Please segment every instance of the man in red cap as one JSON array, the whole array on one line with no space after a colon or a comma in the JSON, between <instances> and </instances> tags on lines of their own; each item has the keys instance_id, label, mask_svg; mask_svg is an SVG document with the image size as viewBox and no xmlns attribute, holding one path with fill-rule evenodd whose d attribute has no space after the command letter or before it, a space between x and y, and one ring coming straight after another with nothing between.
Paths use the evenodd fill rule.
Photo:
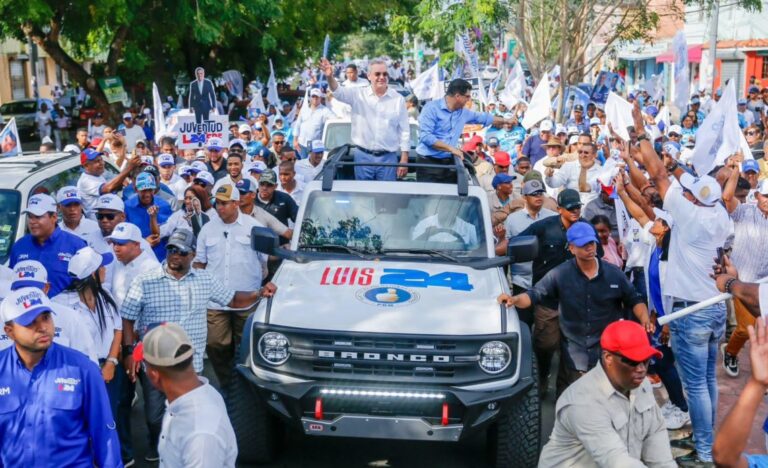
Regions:
<instances>
[{"instance_id":1,"label":"man in red cap","mask_svg":"<svg viewBox=\"0 0 768 468\"><path fill-rule=\"evenodd\" d=\"M634 321L624 320L612 323L604 329L600 342L602 350L601 362L566 390L556 403L556 420L549 442L544 446L538 467L577 466L632 466L677 467L672 455L663 415L655 400L652 388L646 377L651 358L661 358L661 353L651 346L645 329Z\"/></svg>"},{"instance_id":2,"label":"man in red cap","mask_svg":"<svg viewBox=\"0 0 768 468\"><path fill-rule=\"evenodd\" d=\"M485 176L493 177L494 174L493 167L486 159L485 155L482 150L482 137L476 135L463 145L462 150L467 156L474 166L476 177L479 179Z\"/></svg>"},{"instance_id":3,"label":"man in red cap","mask_svg":"<svg viewBox=\"0 0 768 468\"><path fill-rule=\"evenodd\" d=\"M509 174L509 170L511 162L511 157L507 152L501 151L497 151L494 155L493 160L494 158L493 172L482 177L478 176L480 184L491 196L495 191L492 184L494 177L498 174Z\"/></svg>"}]
</instances>

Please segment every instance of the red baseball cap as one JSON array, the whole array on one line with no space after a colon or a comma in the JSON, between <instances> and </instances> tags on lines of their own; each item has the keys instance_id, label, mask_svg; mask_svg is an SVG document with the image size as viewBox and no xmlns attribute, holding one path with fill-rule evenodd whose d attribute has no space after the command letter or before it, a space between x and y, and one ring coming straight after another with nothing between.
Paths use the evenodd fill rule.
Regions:
<instances>
[{"instance_id":1,"label":"red baseball cap","mask_svg":"<svg viewBox=\"0 0 768 468\"><path fill-rule=\"evenodd\" d=\"M602 334L600 343L603 350L616 353L634 361L644 361L652 357L658 358L662 358L662 353L651 346L645 329L639 324L630 320L619 320L608 325L605 329Z\"/></svg>"},{"instance_id":2,"label":"red baseball cap","mask_svg":"<svg viewBox=\"0 0 768 468\"><path fill-rule=\"evenodd\" d=\"M473 139L471 139L465 143L462 148L463 151L468 152L474 151L476 150L479 143Z\"/></svg>"},{"instance_id":3,"label":"red baseball cap","mask_svg":"<svg viewBox=\"0 0 768 468\"><path fill-rule=\"evenodd\" d=\"M509 166L511 163L511 159L509 154L505 152L501 151L497 151L494 155L495 164L499 165L500 166Z\"/></svg>"}]
</instances>

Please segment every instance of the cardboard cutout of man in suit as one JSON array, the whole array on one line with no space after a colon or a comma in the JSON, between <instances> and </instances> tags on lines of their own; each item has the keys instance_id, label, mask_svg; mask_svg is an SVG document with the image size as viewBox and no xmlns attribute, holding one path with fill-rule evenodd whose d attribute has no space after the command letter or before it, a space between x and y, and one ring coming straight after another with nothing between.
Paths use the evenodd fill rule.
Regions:
<instances>
[{"instance_id":1,"label":"cardboard cutout of man in suit","mask_svg":"<svg viewBox=\"0 0 768 468\"><path fill-rule=\"evenodd\" d=\"M205 72L202 67L199 67L194 71L197 78L190 83L189 102L189 108L193 110L196 118L196 123L202 123L203 120L207 120L212 109L216 109L216 103L215 92L213 84L210 80L205 79Z\"/></svg>"}]
</instances>

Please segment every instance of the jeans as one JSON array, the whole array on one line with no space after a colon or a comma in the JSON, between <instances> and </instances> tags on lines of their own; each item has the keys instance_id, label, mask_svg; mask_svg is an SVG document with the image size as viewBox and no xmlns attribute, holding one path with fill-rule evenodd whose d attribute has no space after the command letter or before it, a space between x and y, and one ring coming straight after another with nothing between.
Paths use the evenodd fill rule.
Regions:
<instances>
[{"instance_id":1,"label":"jeans","mask_svg":"<svg viewBox=\"0 0 768 468\"><path fill-rule=\"evenodd\" d=\"M145 372L142 369L138 374L141 383L144 402L144 406L145 418L148 426L149 450L156 450L158 445L160 435L162 428L162 422L165 410L166 396L160 391L152 385Z\"/></svg>"},{"instance_id":2,"label":"jeans","mask_svg":"<svg viewBox=\"0 0 768 468\"><path fill-rule=\"evenodd\" d=\"M123 460L128 460L133 459L132 432L131 431L131 419L132 405L136 384L127 377L124 366L120 364L116 372L120 374L121 378L116 419L117 430L121 448L121 456Z\"/></svg>"},{"instance_id":3,"label":"jeans","mask_svg":"<svg viewBox=\"0 0 768 468\"><path fill-rule=\"evenodd\" d=\"M725 303L719 303L700 310L670 323L671 345L677 361L677 365L687 396L698 458L703 461L712 461L713 428L716 414L718 393L715 370L718 352L718 344L724 335L726 316ZM675 312L683 307L674 307Z\"/></svg>"},{"instance_id":4,"label":"jeans","mask_svg":"<svg viewBox=\"0 0 768 468\"><path fill-rule=\"evenodd\" d=\"M355 180L375 180L396 181L397 166L387 166L383 167L371 166L354 166ZM392 163L394 164L398 162L398 153L394 152L385 153L377 156L368 153L355 146L352 150L355 163Z\"/></svg>"}]
</instances>

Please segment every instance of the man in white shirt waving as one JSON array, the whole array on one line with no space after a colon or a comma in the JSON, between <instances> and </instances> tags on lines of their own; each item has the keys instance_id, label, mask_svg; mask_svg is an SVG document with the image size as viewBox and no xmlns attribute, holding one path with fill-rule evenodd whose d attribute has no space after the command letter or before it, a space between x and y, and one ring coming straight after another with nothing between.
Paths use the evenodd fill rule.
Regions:
<instances>
[{"instance_id":1,"label":"man in white shirt waving","mask_svg":"<svg viewBox=\"0 0 768 468\"><path fill-rule=\"evenodd\" d=\"M388 87L388 75L386 63L381 59L373 59L369 65L369 76L372 86L358 87L340 87L333 75L333 65L324 57L321 61L321 68L325 74L335 99L351 106L351 141L354 146L353 155L356 163L387 163L396 164L400 152L400 163L407 163L410 146L410 130L407 110L403 96ZM404 177L407 173L407 167L383 166L355 166L355 176L357 180L394 180L398 177Z\"/></svg>"}]
</instances>

